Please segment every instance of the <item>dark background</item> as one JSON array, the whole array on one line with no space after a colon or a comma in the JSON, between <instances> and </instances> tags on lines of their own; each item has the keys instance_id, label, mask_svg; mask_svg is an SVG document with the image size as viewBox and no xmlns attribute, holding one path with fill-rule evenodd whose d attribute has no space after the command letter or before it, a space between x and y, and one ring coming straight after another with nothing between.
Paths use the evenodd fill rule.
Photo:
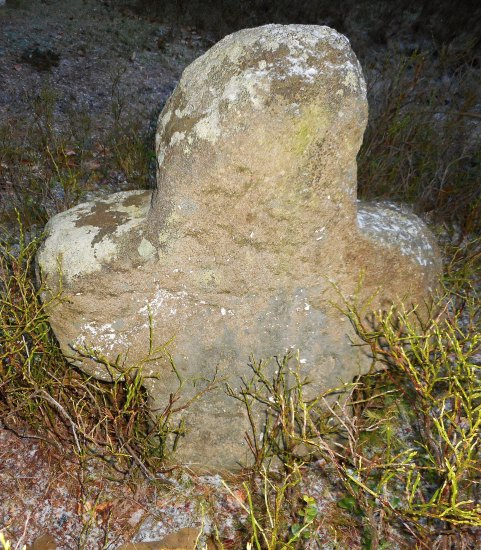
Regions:
<instances>
[{"instance_id":1,"label":"dark background","mask_svg":"<svg viewBox=\"0 0 481 550\"><path fill-rule=\"evenodd\" d=\"M331 26L340 32L348 34L355 29L357 34L364 34L366 39L378 44L386 44L392 35L402 32L414 38L419 35L429 35L434 41L447 43L462 33L477 34L478 46L481 38L481 2L477 0L465 0L458 2L451 0L400 0L391 2L375 0L344 0L340 1L326 0L280 0L276 2L263 0L138 0L127 3L139 13L163 20L176 20L181 24L189 24L213 33L219 38L227 33L246 27L272 23L291 23L324 24Z\"/></svg>"}]
</instances>

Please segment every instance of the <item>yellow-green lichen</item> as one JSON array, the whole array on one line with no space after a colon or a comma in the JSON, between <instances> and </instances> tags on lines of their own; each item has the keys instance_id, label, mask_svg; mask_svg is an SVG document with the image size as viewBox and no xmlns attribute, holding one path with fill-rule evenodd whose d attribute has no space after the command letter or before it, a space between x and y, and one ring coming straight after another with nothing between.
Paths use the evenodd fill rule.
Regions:
<instances>
[{"instance_id":1,"label":"yellow-green lichen","mask_svg":"<svg viewBox=\"0 0 481 550\"><path fill-rule=\"evenodd\" d=\"M329 128L331 121L331 117L324 107L316 105L311 105L302 110L300 119L295 130L292 145L292 149L295 153L300 155L304 154L312 143L317 140L321 140Z\"/></svg>"}]
</instances>

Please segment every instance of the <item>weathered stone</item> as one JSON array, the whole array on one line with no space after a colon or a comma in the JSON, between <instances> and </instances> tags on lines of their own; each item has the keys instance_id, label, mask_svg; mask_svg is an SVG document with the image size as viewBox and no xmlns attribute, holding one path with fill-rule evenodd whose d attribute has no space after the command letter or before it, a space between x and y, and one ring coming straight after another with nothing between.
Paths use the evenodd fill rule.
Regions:
<instances>
[{"instance_id":1,"label":"weathered stone","mask_svg":"<svg viewBox=\"0 0 481 550\"><path fill-rule=\"evenodd\" d=\"M32 544L27 547L27 550L57 550L57 545L55 539L51 534L45 533L35 539Z\"/></svg>"},{"instance_id":2,"label":"weathered stone","mask_svg":"<svg viewBox=\"0 0 481 550\"><path fill-rule=\"evenodd\" d=\"M178 370L174 372L166 355L144 364L145 383L155 408L162 410L170 393L177 390L180 376L184 381L182 391L185 401L205 386L216 370L236 388L241 376L249 376L248 356L267 357L299 349L301 367L311 380L313 392L350 379L370 365L363 351L349 343L353 335L348 322L330 302L339 301L334 285L347 297L356 293L361 273L365 273L360 300L380 291L374 305L401 300L422 304L436 284L440 268L439 254L429 231L416 216L393 205L358 204L356 197L356 159L367 120L366 91L361 69L345 37L326 27L294 25L270 25L229 35L189 66L161 114L157 133L158 185L152 196L149 192L118 193L104 200L82 204L53 218L47 226L48 237L37 258L43 277L54 292L61 276L65 300L51 311L51 322L64 352L72 354L72 347L91 346L112 360L121 355L126 366L136 365L149 354L150 327L158 344L175 338L170 348ZM231 467L250 458L242 435L248 426L245 411L219 386L182 413L189 433L179 447L178 459L216 468ZM103 365L86 361L81 367L102 379L110 379Z\"/></svg>"},{"instance_id":3,"label":"weathered stone","mask_svg":"<svg viewBox=\"0 0 481 550\"><path fill-rule=\"evenodd\" d=\"M134 543L128 543L122 546L117 550L195 550L199 538L201 534L200 528L184 528L167 535L159 541L155 541ZM208 540L206 547L207 550L215 550L215 544Z\"/></svg>"}]
</instances>

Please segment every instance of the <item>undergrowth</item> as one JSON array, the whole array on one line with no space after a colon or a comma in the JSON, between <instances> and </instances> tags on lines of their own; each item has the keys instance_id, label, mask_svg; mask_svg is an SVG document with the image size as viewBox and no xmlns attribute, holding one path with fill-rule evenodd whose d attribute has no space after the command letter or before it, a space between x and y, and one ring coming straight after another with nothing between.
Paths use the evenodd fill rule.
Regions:
<instances>
[{"instance_id":1,"label":"undergrowth","mask_svg":"<svg viewBox=\"0 0 481 550\"><path fill-rule=\"evenodd\" d=\"M398 200L412 204L419 213L428 213L433 220L457 224L462 234L478 234L481 230L481 195L480 191L481 153L477 128L481 120L477 83L479 76L479 55L475 50L476 42L465 43L457 52L441 46L437 51L417 51L410 55L386 54L386 58L367 70L368 94L370 109L369 122L358 160L360 197L370 199Z\"/></svg>"},{"instance_id":2,"label":"undergrowth","mask_svg":"<svg viewBox=\"0 0 481 550\"><path fill-rule=\"evenodd\" d=\"M127 107L125 99L119 91L123 76L122 71L117 71L112 77L110 110L103 128L98 128L91 114L81 110L67 110L60 121L58 111L59 97L56 90L46 82L36 96L26 98L26 114L24 118L0 125L0 191L4 200L0 204L0 224L7 225L12 233L16 233L16 219L15 210L19 211L24 227L38 232L52 215L74 206L89 193L148 188L152 185L154 175L153 129L143 127L138 118Z\"/></svg>"},{"instance_id":3,"label":"undergrowth","mask_svg":"<svg viewBox=\"0 0 481 550\"><path fill-rule=\"evenodd\" d=\"M438 312L427 320L414 308L394 308L378 313L370 321L351 303L345 302L345 312L374 361L372 371L349 384L311 399L305 398L305 389L309 382L300 376L298 358L291 356L277 358L276 375L271 380L264 361L250 363L252 374L238 391L228 390L232 396L243 402L251 420L251 433L246 436L255 461L251 485L244 485L249 498L246 507L250 521L248 544L259 550L303 548L294 527L301 525L313 548L321 548L318 536L322 523L309 496L303 493L302 472L307 463L324 464L324 469L334 473L346 494L337 501L340 511L350 514L359 531L359 547L364 549L399 548L456 549L478 548L481 535L481 326L481 248L478 240L462 250L458 249L447 269L446 293L433 310ZM307 513L299 503L303 499L312 505L309 525L298 521ZM341 542L344 535L334 520L330 529ZM264 412L265 421L259 425L253 410Z\"/></svg>"},{"instance_id":4,"label":"undergrowth","mask_svg":"<svg viewBox=\"0 0 481 550\"><path fill-rule=\"evenodd\" d=\"M106 460L122 479L138 468L150 479L163 479L164 461L183 433L183 425L175 419L177 414L190 404L180 400L180 392L172 394L163 411L151 412L143 385L142 366L162 355L172 359L165 346L154 347L144 362L125 369L120 358L115 362L110 361L93 350L89 350L89 359L103 365L112 378L109 382L102 382L89 376L66 361L51 331L48 321L48 309L61 299L61 291L42 303L41 296L46 289L35 285L33 272L35 255L40 239L27 241L20 225L20 243L13 247L4 239L0 239L0 422L4 427L21 435L28 433L62 449L73 449L79 460L94 456ZM76 357L81 360L88 350L84 350Z\"/></svg>"}]
</instances>

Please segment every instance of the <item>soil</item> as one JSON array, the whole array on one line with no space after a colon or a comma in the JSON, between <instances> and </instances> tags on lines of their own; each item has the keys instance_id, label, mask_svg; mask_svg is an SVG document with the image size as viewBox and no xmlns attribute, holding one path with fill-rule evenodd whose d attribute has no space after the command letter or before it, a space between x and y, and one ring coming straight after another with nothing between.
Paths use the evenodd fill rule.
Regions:
<instances>
[{"instance_id":1,"label":"soil","mask_svg":"<svg viewBox=\"0 0 481 550\"><path fill-rule=\"evenodd\" d=\"M210 44L210 40L197 34L194 29L174 28L136 16L133 12L116 10L107 3L93 0L72 0L67 3L56 0L33 2L10 2L0 12L0 123L24 114L29 108L31 98L36 96L43 87L50 86L58 95L56 121L61 125L63 116L74 110L79 111L86 110L95 119L97 128L101 128L110 116L114 81L119 81L120 91L126 103L143 121L150 122L153 112L159 112L175 86L184 67L203 52Z\"/></svg>"},{"instance_id":2,"label":"soil","mask_svg":"<svg viewBox=\"0 0 481 550\"><path fill-rule=\"evenodd\" d=\"M171 474L172 485L148 482L141 479L120 482L112 480L112 470L101 464L90 462L86 465L74 455L70 457L35 439L19 436L0 428L0 529L17 549L47 534L54 538L57 550L86 549L117 549L122 543L158 540L167 534L185 527L197 527L210 534L215 523L226 545L236 537L234 518L239 517L239 505L223 485L220 476L211 475L199 476L186 472Z\"/></svg>"}]
</instances>

